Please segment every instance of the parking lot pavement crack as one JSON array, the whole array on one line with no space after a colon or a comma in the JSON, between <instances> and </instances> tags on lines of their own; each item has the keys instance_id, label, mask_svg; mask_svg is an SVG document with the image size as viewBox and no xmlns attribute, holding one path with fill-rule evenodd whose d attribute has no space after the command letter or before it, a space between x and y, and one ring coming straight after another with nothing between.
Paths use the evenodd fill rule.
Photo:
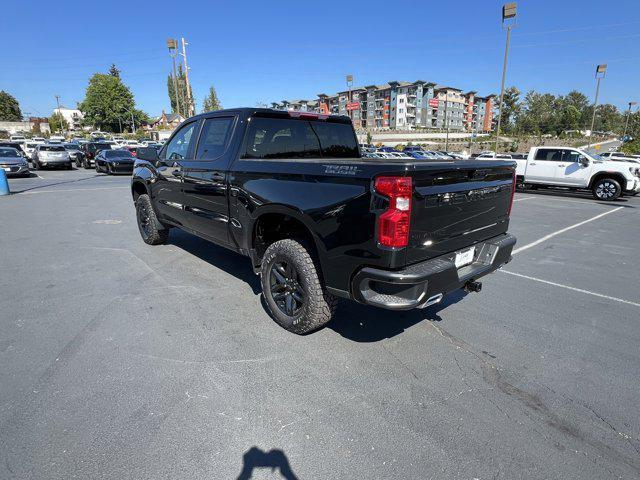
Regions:
<instances>
[{"instance_id":1,"label":"parking lot pavement crack","mask_svg":"<svg viewBox=\"0 0 640 480\"><path fill-rule=\"evenodd\" d=\"M416 373L409 367L399 358L393 353L382 343L381 345L383 350L397 362L400 366L411 374L415 379L420 380L420 379Z\"/></svg>"},{"instance_id":2,"label":"parking lot pavement crack","mask_svg":"<svg viewBox=\"0 0 640 480\"><path fill-rule=\"evenodd\" d=\"M594 449L604 457L608 457L616 463L623 463L636 472L640 472L640 460L630 457L604 442L590 436L559 416L536 395L530 393L506 380L502 372L491 362L475 351L472 346L431 322L429 324L445 339L452 345L478 359L482 370L483 380L496 388L504 394L519 401L534 416L526 415L535 422L542 421L545 425L570 438L575 441L586 445ZM638 451L633 444L636 455Z\"/></svg>"}]
</instances>

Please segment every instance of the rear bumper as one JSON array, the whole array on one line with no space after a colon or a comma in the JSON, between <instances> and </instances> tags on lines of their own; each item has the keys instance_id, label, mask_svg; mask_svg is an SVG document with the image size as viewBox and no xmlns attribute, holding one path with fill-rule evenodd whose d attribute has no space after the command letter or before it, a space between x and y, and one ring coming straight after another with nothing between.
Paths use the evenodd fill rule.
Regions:
<instances>
[{"instance_id":1,"label":"rear bumper","mask_svg":"<svg viewBox=\"0 0 640 480\"><path fill-rule=\"evenodd\" d=\"M496 270L511 259L511 253L517 239L509 234L503 234L485 241L477 243L473 263L457 269L455 265L455 252L431 259L408 267L398 271L391 271L368 267L363 268L355 275L351 286L354 299L361 303L393 310L407 310L427 306L431 300L438 301L443 295L463 287L468 283L476 280Z\"/></svg>"}]
</instances>

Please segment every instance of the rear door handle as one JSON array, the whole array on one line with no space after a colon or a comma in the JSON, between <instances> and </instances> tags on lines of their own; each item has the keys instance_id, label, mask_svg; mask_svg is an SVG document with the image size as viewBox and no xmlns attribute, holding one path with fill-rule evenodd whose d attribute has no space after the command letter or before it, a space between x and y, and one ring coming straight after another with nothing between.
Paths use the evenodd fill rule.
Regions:
<instances>
[{"instance_id":1,"label":"rear door handle","mask_svg":"<svg viewBox=\"0 0 640 480\"><path fill-rule=\"evenodd\" d=\"M558 164L558 167L565 167L565 165L563 164Z\"/></svg>"},{"instance_id":2,"label":"rear door handle","mask_svg":"<svg viewBox=\"0 0 640 480\"><path fill-rule=\"evenodd\" d=\"M211 176L211 180L214 181L218 181L220 182L225 180L225 174L223 173L217 172L213 172Z\"/></svg>"},{"instance_id":3,"label":"rear door handle","mask_svg":"<svg viewBox=\"0 0 640 480\"><path fill-rule=\"evenodd\" d=\"M182 177L182 171L180 169L176 169L171 172L173 177Z\"/></svg>"},{"instance_id":4,"label":"rear door handle","mask_svg":"<svg viewBox=\"0 0 640 480\"><path fill-rule=\"evenodd\" d=\"M529 163L529 165L534 166L537 164L535 163Z\"/></svg>"}]
</instances>

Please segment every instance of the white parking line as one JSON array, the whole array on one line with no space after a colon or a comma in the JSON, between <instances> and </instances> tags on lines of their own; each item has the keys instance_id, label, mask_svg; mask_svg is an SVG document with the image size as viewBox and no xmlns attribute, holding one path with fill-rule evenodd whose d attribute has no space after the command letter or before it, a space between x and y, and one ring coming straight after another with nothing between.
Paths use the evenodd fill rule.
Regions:
<instances>
[{"instance_id":1,"label":"white parking line","mask_svg":"<svg viewBox=\"0 0 640 480\"><path fill-rule=\"evenodd\" d=\"M640 303L635 302L594 292L566 285L521 274L520 274L502 269L499 269L500 272L534 281L570 290L577 292L586 294L609 300L610 300L630 305L637 307L640 307Z\"/></svg>"},{"instance_id":2,"label":"white parking line","mask_svg":"<svg viewBox=\"0 0 640 480\"><path fill-rule=\"evenodd\" d=\"M83 191L109 190L122 189L130 189L130 187L105 187L103 188L86 188L66 189L46 190L36 191L32 191L16 192L17 194L24 195L38 194L49 193L68 192Z\"/></svg>"},{"instance_id":3,"label":"white parking line","mask_svg":"<svg viewBox=\"0 0 640 480\"><path fill-rule=\"evenodd\" d=\"M594 221L607 215L619 211L625 207L619 207L614 209L604 212L591 218L575 224L552 233L545 236L535 241L516 249L512 253L514 255L537 245L549 239L590 222Z\"/></svg>"},{"instance_id":4,"label":"white parking line","mask_svg":"<svg viewBox=\"0 0 640 480\"><path fill-rule=\"evenodd\" d=\"M526 197L516 198L513 200L514 202L523 201L535 198L537 197L532 196L530 197Z\"/></svg>"}]
</instances>

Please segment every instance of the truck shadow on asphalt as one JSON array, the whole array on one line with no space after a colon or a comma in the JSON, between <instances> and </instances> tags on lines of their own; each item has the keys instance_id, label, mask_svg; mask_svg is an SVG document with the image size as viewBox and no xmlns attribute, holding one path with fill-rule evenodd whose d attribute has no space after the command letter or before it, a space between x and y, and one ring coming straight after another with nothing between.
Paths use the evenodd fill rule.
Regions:
<instances>
[{"instance_id":1,"label":"truck shadow on asphalt","mask_svg":"<svg viewBox=\"0 0 640 480\"><path fill-rule=\"evenodd\" d=\"M460 301L468 294L462 290L458 290L445 296L441 302L424 309L417 309L406 311L392 311L368 306L346 300L340 302L338 309L333 319L327 326L343 337L356 342L368 343L375 342L398 335L419 322L426 321L438 322L442 321L439 312Z\"/></svg>"},{"instance_id":2,"label":"truck shadow on asphalt","mask_svg":"<svg viewBox=\"0 0 640 480\"><path fill-rule=\"evenodd\" d=\"M242 471L236 480L247 480L253 477L254 470L268 467L271 471L278 470L281 478L288 480L298 480L298 478L294 473L284 452L279 449L273 449L266 452L254 446L244 453Z\"/></svg>"},{"instance_id":3,"label":"truck shadow on asphalt","mask_svg":"<svg viewBox=\"0 0 640 480\"><path fill-rule=\"evenodd\" d=\"M440 303L424 309L419 309L407 311L391 311L359 304L353 301L341 299L334 317L327 327L331 329L343 337L356 342L375 342L401 334L408 328L422 321L441 321L439 312L463 299L468 293L461 290L448 294ZM254 272L248 258L178 229L172 229L170 236L169 243L205 261L215 267L247 283L255 295L261 295L260 279ZM261 302L267 316L268 310L262 297Z\"/></svg>"}]
</instances>

